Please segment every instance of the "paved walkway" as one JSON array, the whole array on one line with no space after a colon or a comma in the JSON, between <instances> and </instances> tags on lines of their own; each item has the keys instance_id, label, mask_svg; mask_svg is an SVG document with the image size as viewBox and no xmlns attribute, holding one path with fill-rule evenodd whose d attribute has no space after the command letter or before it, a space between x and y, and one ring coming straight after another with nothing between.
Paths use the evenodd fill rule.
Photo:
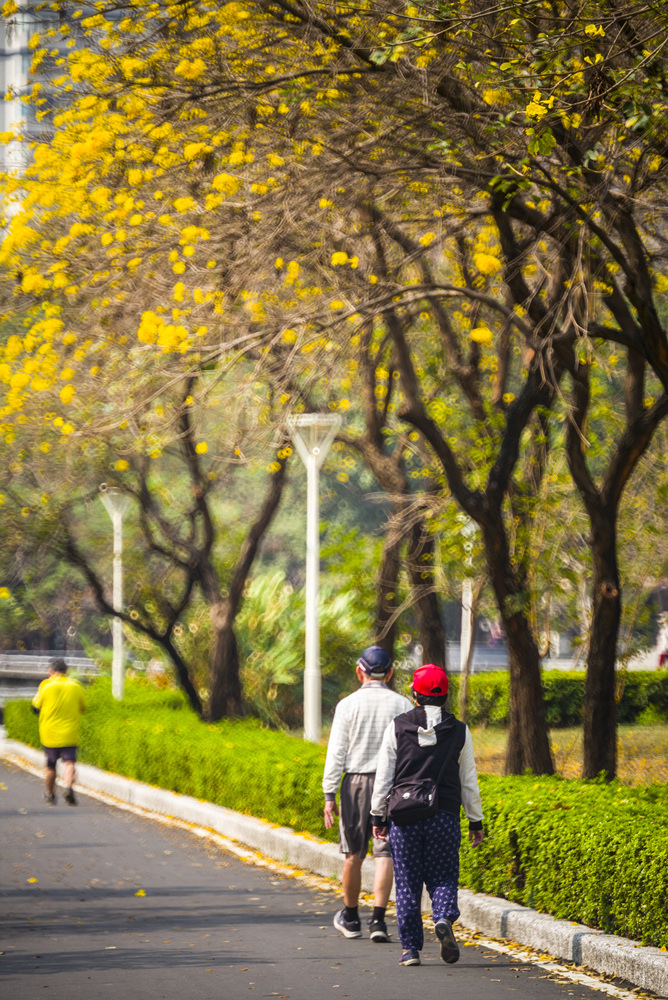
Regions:
<instances>
[{"instance_id":1,"label":"paved walkway","mask_svg":"<svg viewBox=\"0 0 668 1000\"><path fill-rule=\"evenodd\" d=\"M101 997L141 1000L236 1000L242 996L279 997L307 1000L329 996L397 1000L416 995L425 1000L451 995L461 1000L495 1000L513 991L516 1000L564 1000L564 994L577 1000L592 1000L603 992L630 999L631 995L600 983L597 990L554 974L548 967L531 964L471 942L464 946L458 966L443 965L433 935L428 934L422 968L399 968L399 945L374 945L366 939L346 941L333 929L331 921L339 891L242 861L214 843L80 794L77 808L43 804L41 780L10 763L0 762L0 831L3 871L0 971L3 997L9 1000L96 1000Z\"/></svg>"},{"instance_id":2,"label":"paved walkway","mask_svg":"<svg viewBox=\"0 0 668 1000\"><path fill-rule=\"evenodd\" d=\"M220 847L255 864L262 863L261 857L243 844L304 870L328 877L322 884L330 887L340 874L341 858L334 847L211 804L164 791L84 765L79 765L79 779L82 784L115 804L130 803L129 807L152 812L174 826L174 820L166 817L182 817L182 826L200 825L199 831L219 858ZM460 895L463 925L495 938L508 938L610 975L619 977L662 996L668 996L668 955L656 948L642 948L635 942L593 932L589 928L554 919L494 898L463 891ZM16 815L43 815L42 829L34 833L36 847L43 847L52 823L69 823L68 829L80 831L82 810L48 809L34 792L24 792L29 802L16 808ZM41 775L42 754L20 744L0 740L0 756L13 758ZM331 928L331 915L336 906L328 892L329 898L323 905L323 927L349 947ZM99 837L95 830L84 843L101 865L96 848ZM123 816L128 823L130 817L119 810L98 806L106 817ZM30 831L26 826L17 834L25 843L33 843ZM163 835L162 828L150 821L151 836ZM556 965L543 960L543 972L554 972ZM15 812L2 809L3 822ZM141 876L141 867L135 862L134 878ZM120 838L117 850L124 856L124 841ZM506 947L488 940L489 948ZM512 955L521 958L521 949L515 948ZM6 844L12 839L5 834L0 840ZM0 798L0 810L5 802L4 793ZM21 772L15 770L17 784ZM165 836L177 835L171 829ZM370 871L365 884L370 885Z\"/></svg>"}]
</instances>

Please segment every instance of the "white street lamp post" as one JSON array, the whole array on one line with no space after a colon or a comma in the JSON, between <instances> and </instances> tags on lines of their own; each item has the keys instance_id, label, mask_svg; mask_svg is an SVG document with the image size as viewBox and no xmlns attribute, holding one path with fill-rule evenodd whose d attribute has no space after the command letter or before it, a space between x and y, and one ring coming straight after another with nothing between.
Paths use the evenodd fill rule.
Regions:
<instances>
[{"instance_id":1,"label":"white street lamp post","mask_svg":"<svg viewBox=\"0 0 668 1000\"><path fill-rule=\"evenodd\" d=\"M321 725L321 687L319 621L319 505L318 479L319 472L341 422L339 414L313 414L296 415L287 419L296 449L306 468L307 478L306 580L305 638L304 705L304 739L314 742L319 741Z\"/></svg>"},{"instance_id":2,"label":"white street lamp post","mask_svg":"<svg viewBox=\"0 0 668 1000\"><path fill-rule=\"evenodd\" d=\"M118 489L101 484L100 497L112 521L113 529L113 593L112 602L115 611L121 611L123 602L122 537L122 521L130 501L128 496L123 494ZM112 642L113 650L112 673L112 694L117 699L122 699L124 682L123 663L123 644L122 621L114 615L112 622Z\"/></svg>"},{"instance_id":3,"label":"white street lamp post","mask_svg":"<svg viewBox=\"0 0 668 1000\"><path fill-rule=\"evenodd\" d=\"M472 602L472 581L470 577L463 579L462 588L462 613L461 630L460 653L460 671L462 675L466 672L467 665L469 661L472 639L473 625Z\"/></svg>"},{"instance_id":4,"label":"white street lamp post","mask_svg":"<svg viewBox=\"0 0 668 1000\"><path fill-rule=\"evenodd\" d=\"M460 650L460 671L462 675L466 674L473 638L473 579L469 576L462 581L462 612ZM465 553L464 564L468 572L472 573L473 560L472 556L473 548L473 542L476 532L476 525L468 516L461 514L458 518L462 524L462 533L465 538L464 547Z\"/></svg>"}]
</instances>

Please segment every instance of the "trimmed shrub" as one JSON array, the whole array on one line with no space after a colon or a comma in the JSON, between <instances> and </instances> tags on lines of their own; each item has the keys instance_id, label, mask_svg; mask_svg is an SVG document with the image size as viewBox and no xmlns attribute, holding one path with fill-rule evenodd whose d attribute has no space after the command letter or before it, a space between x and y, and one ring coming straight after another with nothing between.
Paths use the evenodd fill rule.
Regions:
<instances>
[{"instance_id":1,"label":"trimmed shrub","mask_svg":"<svg viewBox=\"0 0 668 1000\"><path fill-rule=\"evenodd\" d=\"M668 722L668 671L628 671L618 673L618 722L635 723L645 713L648 720ZM548 725L553 728L579 726L582 722L583 713L585 672L543 670L542 676ZM489 672L469 677L469 706L467 722L471 725L506 724L508 720L509 690L509 676L507 672ZM455 674L450 677L450 705L456 707L460 678Z\"/></svg>"},{"instance_id":2,"label":"trimmed shrub","mask_svg":"<svg viewBox=\"0 0 668 1000\"><path fill-rule=\"evenodd\" d=\"M530 776L507 778L482 775L480 781L488 837L478 850L462 849L461 880L470 889L502 897L560 918L575 921L659 947L668 946L668 789L665 785L631 788L617 783L589 782Z\"/></svg>"}]
</instances>

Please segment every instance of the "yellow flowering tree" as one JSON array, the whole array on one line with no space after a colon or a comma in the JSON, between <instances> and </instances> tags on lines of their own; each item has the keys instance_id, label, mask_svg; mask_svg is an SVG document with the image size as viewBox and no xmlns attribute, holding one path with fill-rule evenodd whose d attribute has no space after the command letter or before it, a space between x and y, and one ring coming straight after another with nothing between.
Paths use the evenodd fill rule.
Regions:
<instances>
[{"instance_id":1,"label":"yellow flowering tree","mask_svg":"<svg viewBox=\"0 0 668 1000\"><path fill-rule=\"evenodd\" d=\"M130 412L178 374L245 361L257 372L269 367L278 393L290 401L321 387L368 322L381 325L391 342L404 397L402 413L429 443L458 502L481 526L490 574L509 642L511 669L510 771L553 769L542 706L539 653L527 613L527 556L516 559L514 524L530 528L550 442L549 415L565 384L576 392L576 411L583 413L582 350L589 342L624 353L633 401L627 413L634 462L664 413L668 348L658 306L665 230L657 219L656 196L665 187L663 36L667 16L659 6L619 12L597 1L578 7L519 2L489 10L470 0L453 10L271 2L132 2L132 18L101 0L89 17L67 1L53 5L65 15L57 37L84 41L56 62L51 84L71 102L53 110L37 84L31 99L55 130L50 141L34 144L32 168L2 180L10 222L0 255L5 314L23 319L25 335L7 342L0 375L7 388L4 436L18 435L28 397L48 402L51 433L73 438L81 421L104 428L110 402ZM591 642L588 695L588 767L612 773L614 654ZM595 562L593 634L618 627L620 587L600 588L614 570L609 561ZM655 403L638 411L638 386L649 377L661 381ZM53 45L48 31L33 41L37 68ZM458 400L451 414L445 391L453 386Z\"/></svg>"}]
</instances>

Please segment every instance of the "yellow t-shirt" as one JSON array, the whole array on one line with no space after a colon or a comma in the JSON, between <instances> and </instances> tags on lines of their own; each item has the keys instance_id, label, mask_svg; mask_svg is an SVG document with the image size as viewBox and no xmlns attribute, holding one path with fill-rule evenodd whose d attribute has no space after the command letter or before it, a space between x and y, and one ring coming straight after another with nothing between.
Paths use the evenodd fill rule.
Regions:
<instances>
[{"instance_id":1,"label":"yellow t-shirt","mask_svg":"<svg viewBox=\"0 0 668 1000\"><path fill-rule=\"evenodd\" d=\"M40 740L44 746L54 748L79 745L80 715L85 709L83 690L77 681L63 674L55 673L41 683L32 704L39 709L39 728Z\"/></svg>"}]
</instances>

